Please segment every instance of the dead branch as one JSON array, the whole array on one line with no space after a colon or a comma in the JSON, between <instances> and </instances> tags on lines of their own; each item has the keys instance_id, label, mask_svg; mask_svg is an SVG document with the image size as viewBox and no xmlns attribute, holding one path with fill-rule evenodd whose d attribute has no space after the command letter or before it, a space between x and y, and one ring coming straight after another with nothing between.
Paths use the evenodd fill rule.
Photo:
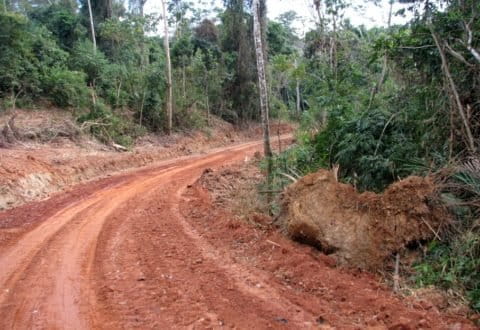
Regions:
<instances>
[{"instance_id":1,"label":"dead branch","mask_svg":"<svg viewBox=\"0 0 480 330\"><path fill-rule=\"evenodd\" d=\"M120 145L113 142L111 144L113 148L117 151L122 152L126 152L129 150L125 147Z\"/></svg>"},{"instance_id":2,"label":"dead branch","mask_svg":"<svg viewBox=\"0 0 480 330\"><path fill-rule=\"evenodd\" d=\"M447 50L452 56L460 61L470 67L474 66L466 60L461 54L457 52L449 45L447 41L444 42L446 43L444 43Z\"/></svg>"},{"instance_id":3,"label":"dead branch","mask_svg":"<svg viewBox=\"0 0 480 330\"><path fill-rule=\"evenodd\" d=\"M107 123L96 122L92 121L84 121L80 127L80 130L83 131L92 127L98 126L100 127L111 126L111 124Z\"/></svg>"},{"instance_id":4,"label":"dead branch","mask_svg":"<svg viewBox=\"0 0 480 330\"><path fill-rule=\"evenodd\" d=\"M466 47L477 61L480 63L480 53L472 46L473 38L473 31L472 31L470 26L473 21L469 22L471 23L465 24L464 24L467 34L467 40Z\"/></svg>"},{"instance_id":5,"label":"dead branch","mask_svg":"<svg viewBox=\"0 0 480 330\"><path fill-rule=\"evenodd\" d=\"M299 180L290 175L285 173L279 173L283 176L289 179L294 183L295 183Z\"/></svg>"},{"instance_id":6,"label":"dead branch","mask_svg":"<svg viewBox=\"0 0 480 330\"><path fill-rule=\"evenodd\" d=\"M281 245L277 243L267 239L266 242L271 244L277 247L281 247L279 248L283 247Z\"/></svg>"},{"instance_id":7,"label":"dead branch","mask_svg":"<svg viewBox=\"0 0 480 330\"><path fill-rule=\"evenodd\" d=\"M429 28L436 45L441 57L443 71L450 86L451 92L453 93L455 102L460 116L462 120L465 130L467 141L467 146L470 152L473 153L475 152L475 145L473 136L462 104L454 81L451 75L447 60L445 54L444 49L441 45L439 39L432 26L430 24Z\"/></svg>"}]
</instances>

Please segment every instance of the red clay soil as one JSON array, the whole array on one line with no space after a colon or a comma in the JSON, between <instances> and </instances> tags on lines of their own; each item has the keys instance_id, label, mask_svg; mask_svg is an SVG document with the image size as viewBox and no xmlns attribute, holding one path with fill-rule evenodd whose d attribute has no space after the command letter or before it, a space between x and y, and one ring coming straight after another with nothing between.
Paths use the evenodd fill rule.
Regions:
<instances>
[{"instance_id":1,"label":"red clay soil","mask_svg":"<svg viewBox=\"0 0 480 330\"><path fill-rule=\"evenodd\" d=\"M367 273L352 273L333 267L331 259L290 241L273 231L259 230L234 220L224 211L212 207L208 194L195 183L206 167L214 168L250 157L262 144L255 142L222 149L202 156L186 157L163 163L141 171L84 185L46 201L0 213L1 232L8 236L0 251L0 329L148 329L187 328L194 329L215 328L266 329L270 328L377 329L474 329L468 320L439 314L433 307L402 301L380 285L375 277Z\"/></svg>"},{"instance_id":2,"label":"red clay soil","mask_svg":"<svg viewBox=\"0 0 480 330\"><path fill-rule=\"evenodd\" d=\"M7 148L2 148L0 142L0 211L20 206L27 203L44 199L70 186L91 180L103 178L107 175L148 165L154 162L207 151L212 148L225 147L241 141L252 141L261 138L258 124L253 124L250 128L240 129L215 117L211 118L211 126L202 131L195 131L171 134L171 136L150 134L137 139L130 152L115 152L112 148L100 143L87 134L82 134L80 128L75 125L73 116L63 111L17 111L15 125L19 139ZM293 125L284 123L279 126L281 134L292 133ZM0 116L0 134L5 123L11 116Z\"/></svg>"}]
</instances>

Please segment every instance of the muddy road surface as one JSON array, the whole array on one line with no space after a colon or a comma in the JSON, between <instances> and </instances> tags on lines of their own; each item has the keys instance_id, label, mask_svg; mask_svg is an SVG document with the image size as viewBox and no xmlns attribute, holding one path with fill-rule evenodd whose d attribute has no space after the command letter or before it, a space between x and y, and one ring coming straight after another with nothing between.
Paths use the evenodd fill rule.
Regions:
<instances>
[{"instance_id":1,"label":"muddy road surface","mask_svg":"<svg viewBox=\"0 0 480 330\"><path fill-rule=\"evenodd\" d=\"M242 329L297 328L365 328L368 324L366 317L373 318L378 310L355 315L360 309L369 310L365 301L383 300L393 312L398 311L403 315L392 315L391 326L403 317L405 330L408 322L423 322L441 328L470 328L469 323L446 317L442 318L433 312L406 306L383 289L370 290L368 281L355 275L340 275L342 290L353 282L358 294L370 295L367 300L352 300L357 304L340 309L330 325L319 313L329 303L314 292L301 292L292 285L270 280L272 275L268 267L249 266L247 253L241 263L223 251L221 239L214 242L194 226L188 216L196 211L181 209L196 206L185 201L185 192L198 178L206 168L214 168L250 157L261 148L261 142L252 142L213 151L207 154L181 158L161 163L149 168L79 186L47 200L0 213L0 329L165 329L176 328L205 329L238 328ZM334 274L342 270L329 268L324 274ZM208 222L209 211L203 214Z\"/></svg>"}]
</instances>

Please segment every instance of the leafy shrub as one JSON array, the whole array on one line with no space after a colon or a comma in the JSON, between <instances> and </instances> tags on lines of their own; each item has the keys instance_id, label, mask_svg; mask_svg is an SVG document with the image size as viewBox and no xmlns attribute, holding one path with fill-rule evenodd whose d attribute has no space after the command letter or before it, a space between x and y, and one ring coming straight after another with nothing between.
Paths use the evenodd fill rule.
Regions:
<instances>
[{"instance_id":1,"label":"leafy shrub","mask_svg":"<svg viewBox=\"0 0 480 330\"><path fill-rule=\"evenodd\" d=\"M85 73L87 77L87 85L94 85L96 81L100 80L102 78L105 66L109 63L102 52L98 50L94 53L93 50L93 44L89 39L85 39L80 41L75 44L69 63L72 70L81 71Z\"/></svg>"},{"instance_id":2,"label":"leafy shrub","mask_svg":"<svg viewBox=\"0 0 480 330\"><path fill-rule=\"evenodd\" d=\"M12 13L0 13L0 51L0 96L7 94L18 94L22 93L31 97L40 95L43 89L42 79L51 67L62 67L66 62L69 54L61 50L53 39L50 32L43 27L35 25L28 21L24 16Z\"/></svg>"},{"instance_id":3,"label":"leafy shrub","mask_svg":"<svg viewBox=\"0 0 480 330\"><path fill-rule=\"evenodd\" d=\"M479 273L480 267L480 232L476 232L472 231L468 231L449 242L442 242L434 241L429 244L426 256L422 261L415 266L416 273L414 279L419 286L425 286L434 285L446 289L453 289L458 291L469 299L472 308L477 311L480 311L480 277Z\"/></svg>"},{"instance_id":4,"label":"leafy shrub","mask_svg":"<svg viewBox=\"0 0 480 330\"><path fill-rule=\"evenodd\" d=\"M106 105L99 101L92 107L90 112L79 117L78 122L90 127L90 132L101 141L108 144L113 142L128 147L132 145L135 138L145 133L144 129L140 127L127 118L123 118L113 113Z\"/></svg>"},{"instance_id":5,"label":"leafy shrub","mask_svg":"<svg viewBox=\"0 0 480 330\"><path fill-rule=\"evenodd\" d=\"M86 28L81 25L81 17L75 14L75 8L67 8L62 2L62 5L58 4L54 4L46 7L40 7L36 8L29 13L29 16L33 21L43 25L51 32L62 49L67 50L67 51L72 49L75 42L77 42L80 38L85 36L87 32Z\"/></svg>"},{"instance_id":6,"label":"leafy shrub","mask_svg":"<svg viewBox=\"0 0 480 330\"><path fill-rule=\"evenodd\" d=\"M53 68L48 73L44 79L44 88L46 95L52 99L57 106L62 107L72 107L79 108L84 106L88 103L89 95L89 91L85 84L85 75L83 72L71 71L65 69Z\"/></svg>"}]
</instances>

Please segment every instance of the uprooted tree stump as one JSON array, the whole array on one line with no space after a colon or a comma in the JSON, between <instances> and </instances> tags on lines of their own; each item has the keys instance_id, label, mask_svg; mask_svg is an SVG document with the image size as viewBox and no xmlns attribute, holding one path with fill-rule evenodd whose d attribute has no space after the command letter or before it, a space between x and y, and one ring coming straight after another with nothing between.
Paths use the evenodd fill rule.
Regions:
<instances>
[{"instance_id":1,"label":"uprooted tree stump","mask_svg":"<svg viewBox=\"0 0 480 330\"><path fill-rule=\"evenodd\" d=\"M282 197L282 210L277 220L288 236L296 240L312 245L333 256L341 263L367 269L378 269L383 267L386 260L399 251L418 242L429 240L438 236L450 221L448 211L438 203L436 188L429 178L411 177L391 185L383 194L376 194L371 192L359 193L350 185L338 183L333 173L324 169L301 179L286 189Z\"/></svg>"}]
</instances>

